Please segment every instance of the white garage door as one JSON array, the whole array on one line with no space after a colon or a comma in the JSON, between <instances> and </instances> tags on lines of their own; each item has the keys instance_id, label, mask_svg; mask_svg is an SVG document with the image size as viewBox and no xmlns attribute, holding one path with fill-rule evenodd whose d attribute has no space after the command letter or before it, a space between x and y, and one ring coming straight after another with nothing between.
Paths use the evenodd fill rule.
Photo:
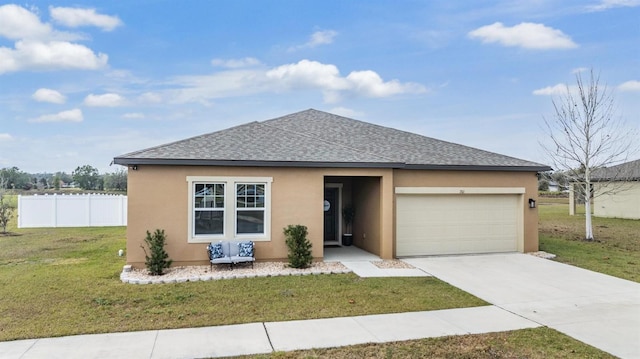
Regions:
<instances>
[{"instance_id":1,"label":"white garage door","mask_svg":"<svg viewBox=\"0 0 640 359\"><path fill-rule=\"evenodd\" d=\"M396 196L396 256L403 256L506 252L517 251L517 242L521 224L519 210L519 196L511 194L471 194L467 195L437 194L408 194Z\"/></svg>"}]
</instances>

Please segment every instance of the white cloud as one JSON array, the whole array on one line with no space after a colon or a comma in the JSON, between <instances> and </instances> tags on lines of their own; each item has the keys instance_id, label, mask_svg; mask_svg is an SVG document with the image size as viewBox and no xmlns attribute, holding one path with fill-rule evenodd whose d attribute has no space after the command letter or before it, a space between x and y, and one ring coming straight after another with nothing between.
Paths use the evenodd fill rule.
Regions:
<instances>
[{"instance_id":1,"label":"white cloud","mask_svg":"<svg viewBox=\"0 0 640 359\"><path fill-rule=\"evenodd\" d=\"M587 11L602 11L607 10L612 8L623 7L635 7L640 6L640 0L601 0L599 4L587 6Z\"/></svg>"},{"instance_id":2,"label":"white cloud","mask_svg":"<svg viewBox=\"0 0 640 359\"><path fill-rule=\"evenodd\" d=\"M84 100L84 105L94 107L116 107L121 106L125 104L125 99L121 96L117 94L113 93L108 93L100 95L89 94Z\"/></svg>"},{"instance_id":3,"label":"white cloud","mask_svg":"<svg viewBox=\"0 0 640 359\"><path fill-rule=\"evenodd\" d=\"M305 59L297 63L282 65L270 70L266 72L266 77L281 86L291 89L299 89L318 88L324 90L345 90L349 88L349 83L345 78L341 77L338 69L335 65L322 63Z\"/></svg>"},{"instance_id":4,"label":"white cloud","mask_svg":"<svg viewBox=\"0 0 640 359\"><path fill-rule=\"evenodd\" d=\"M373 98L387 97L404 93L419 93L426 92L426 88L420 84L412 83L402 83L397 80L393 80L385 82L376 72L369 70L365 71L354 71L349 74L346 79L348 80L355 93L367 97L375 97Z\"/></svg>"},{"instance_id":5,"label":"white cloud","mask_svg":"<svg viewBox=\"0 0 640 359\"><path fill-rule=\"evenodd\" d=\"M266 72L266 77L273 80L280 86L285 85L289 90L302 89L318 89L324 92L326 103L338 102L340 92L350 93L358 96L380 98L406 93L423 93L428 90L422 85L414 83L402 83L397 80L385 81L375 72L370 70L360 71L354 71L345 77L340 76L338 68L334 65L323 64L315 61L303 60L298 63L283 65Z\"/></svg>"},{"instance_id":6,"label":"white cloud","mask_svg":"<svg viewBox=\"0 0 640 359\"><path fill-rule=\"evenodd\" d=\"M0 74L10 72L25 70L41 70L72 69L93 70L101 68L107 64L108 56L104 54L100 53L96 55L92 50L83 45L59 41L42 42L36 41L19 41L15 43L15 49L0 47Z\"/></svg>"},{"instance_id":7,"label":"white cloud","mask_svg":"<svg viewBox=\"0 0 640 359\"><path fill-rule=\"evenodd\" d=\"M498 43L505 46L539 50L576 48L578 45L572 41L572 39L561 31L541 24L523 22L512 27L506 27L500 22L478 28L468 33L468 36L473 39L478 39L484 43Z\"/></svg>"},{"instance_id":8,"label":"white cloud","mask_svg":"<svg viewBox=\"0 0 640 359\"><path fill-rule=\"evenodd\" d=\"M83 39L83 35L56 31L48 24L42 23L35 12L16 5L5 5L0 7L0 36L15 41L13 48L0 46L0 74L25 70L48 70L71 69L93 70L101 68L107 64L108 56L101 53L97 54L87 47L70 41Z\"/></svg>"},{"instance_id":9,"label":"white cloud","mask_svg":"<svg viewBox=\"0 0 640 359\"><path fill-rule=\"evenodd\" d=\"M311 48L316 47L320 45L324 45L333 43L333 40L338 33L333 30L326 30L322 31L318 31L312 34L310 40L304 45Z\"/></svg>"},{"instance_id":10,"label":"white cloud","mask_svg":"<svg viewBox=\"0 0 640 359\"><path fill-rule=\"evenodd\" d=\"M41 22L37 15L20 6L12 4L0 6L0 36L4 37L11 40L26 39L39 39L49 37L53 31L50 25Z\"/></svg>"},{"instance_id":11,"label":"white cloud","mask_svg":"<svg viewBox=\"0 0 640 359\"><path fill-rule=\"evenodd\" d=\"M122 117L126 119L144 119L145 117L146 116L142 113L138 113L140 112L136 113L125 113Z\"/></svg>"},{"instance_id":12,"label":"white cloud","mask_svg":"<svg viewBox=\"0 0 640 359\"><path fill-rule=\"evenodd\" d=\"M543 96L564 96L568 94L572 94L570 95L574 97L579 95L579 89L577 85L569 85L560 83L552 86L548 86L543 88L537 89L532 92L534 95Z\"/></svg>"},{"instance_id":13,"label":"white cloud","mask_svg":"<svg viewBox=\"0 0 640 359\"><path fill-rule=\"evenodd\" d=\"M589 68L585 67L578 67L580 68L576 68L571 71L572 74L576 74L584 72L589 71Z\"/></svg>"},{"instance_id":14,"label":"white cloud","mask_svg":"<svg viewBox=\"0 0 640 359\"><path fill-rule=\"evenodd\" d=\"M213 59L210 63L214 66L234 69L238 68L253 67L261 65L261 63L258 59L251 57L247 57L240 59L231 59L227 60L221 59Z\"/></svg>"},{"instance_id":15,"label":"white cloud","mask_svg":"<svg viewBox=\"0 0 640 359\"><path fill-rule=\"evenodd\" d=\"M49 7L50 13L54 21L65 26L73 28L84 26L94 26L100 28L105 31L111 31L124 23L116 16L105 15L96 13L95 9L72 8L64 7Z\"/></svg>"},{"instance_id":16,"label":"white cloud","mask_svg":"<svg viewBox=\"0 0 640 359\"><path fill-rule=\"evenodd\" d=\"M401 94L414 93L423 93L428 90L422 85L415 83L402 83L398 80L384 81L376 72L369 70L352 72L346 77L342 76L337 66L309 60L302 60L296 63L282 65L268 70L256 69L248 69L224 71L207 76L184 76L175 78L174 83L182 88L168 91L164 97L178 103L195 102L207 104L210 99L244 96L257 93L277 93L301 90L318 90L323 93L325 102L330 103L338 102L342 95L369 97L386 97Z\"/></svg>"},{"instance_id":17,"label":"white cloud","mask_svg":"<svg viewBox=\"0 0 640 359\"><path fill-rule=\"evenodd\" d=\"M13 139L13 138L10 134L6 133L0 133L0 141L8 141Z\"/></svg>"},{"instance_id":18,"label":"white cloud","mask_svg":"<svg viewBox=\"0 0 640 359\"><path fill-rule=\"evenodd\" d=\"M44 115L34 119L28 121L34 123L60 122L83 122L83 115L81 109L73 109L71 110L63 111L56 114Z\"/></svg>"},{"instance_id":19,"label":"white cloud","mask_svg":"<svg viewBox=\"0 0 640 359\"><path fill-rule=\"evenodd\" d=\"M33 99L40 102L46 102L58 104L62 104L66 102L66 97L59 92L55 90L44 88L39 88L32 96Z\"/></svg>"},{"instance_id":20,"label":"white cloud","mask_svg":"<svg viewBox=\"0 0 640 359\"><path fill-rule=\"evenodd\" d=\"M634 80L630 80L632 81L628 81L621 84L617 87L619 91L633 92L640 91L640 81Z\"/></svg>"},{"instance_id":21,"label":"white cloud","mask_svg":"<svg viewBox=\"0 0 640 359\"><path fill-rule=\"evenodd\" d=\"M333 43L334 39L338 34L338 32L331 30L324 30L322 31L317 31L312 34L309 39L305 44L291 47L288 51L293 51L304 48L314 48L321 45L325 45Z\"/></svg>"},{"instance_id":22,"label":"white cloud","mask_svg":"<svg viewBox=\"0 0 640 359\"><path fill-rule=\"evenodd\" d=\"M563 95L567 94L567 85L565 84L557 84L553 86L548 86L540 89L534 90L533 93L535 95L543 95L550 96Z\"/></svg>"}]
</instances>

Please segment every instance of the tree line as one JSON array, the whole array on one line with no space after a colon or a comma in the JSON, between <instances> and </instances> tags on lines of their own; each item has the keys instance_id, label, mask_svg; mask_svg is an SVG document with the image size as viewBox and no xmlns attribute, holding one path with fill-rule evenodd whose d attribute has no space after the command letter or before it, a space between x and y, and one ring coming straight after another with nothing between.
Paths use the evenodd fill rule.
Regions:
<instances>
[{"instance_id":1,"label":"tree line","mask_svg":"<svg viewBox=\"0 0 640 359\"><path fill-rule=\"evenodd\" d=\"M17 167L0 168L0 189L29 191L32 190L59 190L62 188L79 188L83 190L97 190L126 191L127 187L127 171L124 169L119 169L113 172L100 174L98 170L94 167L89 165L78 166L71 174L65 172L45 173L38 173L32 174L22 171Z\"/></svg>"}]
</instances>

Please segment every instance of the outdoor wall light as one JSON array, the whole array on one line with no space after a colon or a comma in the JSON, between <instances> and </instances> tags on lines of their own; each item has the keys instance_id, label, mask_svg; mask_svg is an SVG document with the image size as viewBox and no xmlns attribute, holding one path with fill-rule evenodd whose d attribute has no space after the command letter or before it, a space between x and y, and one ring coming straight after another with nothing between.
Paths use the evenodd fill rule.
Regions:
<instances>
[{"instance_id":1,"label":"outdoor wall light","mask_svg":"<svg viewBox=\"0 0 640 359\"><path fill-rule=\"evenodd\" d=\"M138 168L138 166L136 165L132 165L131 168L132 170L136 171Z\"/></svg>"},{"instance_id":2,"label":"outdoor wall light","mask_svg":"<svg viewBox=\"0 0 640 359\"><path fill-rule=\"evenodd\" d=\"M535 200L530 198L528 201L529 205L529 208L536 208L536 202Z\"/></svg>"}]
</instances>

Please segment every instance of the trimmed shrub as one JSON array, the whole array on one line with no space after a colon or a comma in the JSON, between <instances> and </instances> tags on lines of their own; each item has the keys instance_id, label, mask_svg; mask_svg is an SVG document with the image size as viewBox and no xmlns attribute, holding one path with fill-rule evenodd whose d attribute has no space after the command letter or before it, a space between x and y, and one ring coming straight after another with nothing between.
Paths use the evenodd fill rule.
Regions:
<instances>
[{"instance_id":1,"label":"trimmed shrub","mask_svg":"<svg viewBox=\"0 0 640 359\"><path fill-rule=\"evenodd\" d=\"M164 248L166 244L166 237L164 230L156 229L152 235L148 230L145 242L149 248L150 256L147 252L144 246L141 246L145 253L145 264L148 270L151 275L162 275L165 268L169 268L172 262Z\"/></svg>"},{"instance_id":2,"label":"trimmed shrub","mask_svg":"<svg viewBox=\"0 0 640 359\"><path fill-rule=\"evenodd\" d=\"M307 268L311 265L313 258L311 252L312 245L307 238L308 231L306 226L302 225L290 225L283 229L286 237L286 244L288 248L288 254L289 266L295 268Z\"/></svg>"},{"instance_id":3,"label":"trimmed shrub","mask_svg":"<svg viewBox=\"0 0 640 359\"><path fill-rule=\"evenodd\" d=\"M13 215L13 210L15 209L11 207L10 204L5 202L4 199L4 195L3 197L0 193L0 227L2 227L2 233L6 235L7 231L6 228Z\"/></svg>"}]
</instances>

